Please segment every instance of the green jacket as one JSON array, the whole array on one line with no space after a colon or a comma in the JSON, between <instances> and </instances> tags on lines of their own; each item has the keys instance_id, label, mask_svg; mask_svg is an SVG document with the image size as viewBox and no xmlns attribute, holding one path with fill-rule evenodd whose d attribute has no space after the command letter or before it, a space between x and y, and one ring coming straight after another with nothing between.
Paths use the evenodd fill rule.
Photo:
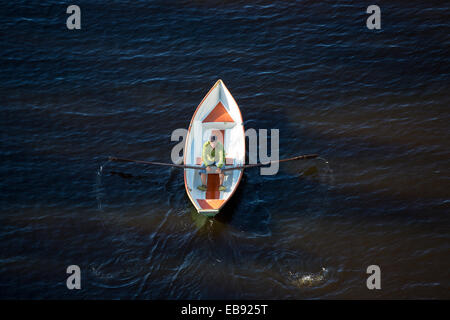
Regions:
<instances>
[{"instance_id":1,"label":"green jacket","mask_svg":"<svg viewBox=\"0 0 450 320\"><path fill-rule=\"evenodd\" d=\"M212 148L209 141L208 141L204 143L202 151L202 160L204 165L207 166L212 165L216 160L216 163L217 167L221 168L225 163L225 155L224 148L221 142L217 141L215 148L213 150Z\"/></svg>"}]
</instances>

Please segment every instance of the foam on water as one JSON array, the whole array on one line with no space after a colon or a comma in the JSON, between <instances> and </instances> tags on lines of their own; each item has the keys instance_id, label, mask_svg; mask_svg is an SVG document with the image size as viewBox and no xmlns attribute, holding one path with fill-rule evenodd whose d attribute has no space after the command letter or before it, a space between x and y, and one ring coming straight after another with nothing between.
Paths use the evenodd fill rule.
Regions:
<instances>
[{"instance_id":1,"label":"foam on water","mask_svg":"<svg viewBox=\"0 0 450 320\"><path fill-rule=\"evenodd\" d=\"M319 272L315 273L306 273L306 274L299 272L289 272L288 277L291 284L295 286L300 288L305 287L313 287L322 285L323 283L327 281L327 278L328 272L327 268L322 267L322 268Z\"/></svg>"}]
</instances>

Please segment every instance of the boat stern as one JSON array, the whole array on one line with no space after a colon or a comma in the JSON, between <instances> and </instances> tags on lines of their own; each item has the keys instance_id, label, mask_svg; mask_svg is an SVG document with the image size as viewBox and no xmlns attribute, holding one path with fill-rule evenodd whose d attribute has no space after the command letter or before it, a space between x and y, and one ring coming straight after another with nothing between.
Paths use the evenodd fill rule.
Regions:
<instances>
[{"instance_id":1,"label":"boat stern","mask_svg":"<svg viewBox=\"0 0 450 320\"><path fill-rule=\"evenodd\" d=\"M219 209L202 209L198 210L199 213L205 216L209 217L213 217L219 213Z\"/></svg>"}]
</instances>

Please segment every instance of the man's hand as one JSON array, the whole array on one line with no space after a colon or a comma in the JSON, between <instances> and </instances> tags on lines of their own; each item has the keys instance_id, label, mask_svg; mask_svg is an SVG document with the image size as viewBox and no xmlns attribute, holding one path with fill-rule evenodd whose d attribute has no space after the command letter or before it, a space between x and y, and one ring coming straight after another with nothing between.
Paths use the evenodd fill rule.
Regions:
<instances>
[{"instance_id":1,"label":"man's hand","mask_svg":"<svg viewBox=\"0 0 450 320\"><path fill-rule=\"evenodd\" d=\"M219 173L219 175L222 171L220 167L217 167L217 169L216 173Z\"/></svg>"},{"instance_id":2,"label":"man's hand","mask_svg":"<svg viewBox=\"0 0 450 320\"><path fill-rule=\"evenodd\" d=\"M207 166L206 169L207 172L210 172L212 170L211 167L212 166Z\"/></svg>"}]
</instances>

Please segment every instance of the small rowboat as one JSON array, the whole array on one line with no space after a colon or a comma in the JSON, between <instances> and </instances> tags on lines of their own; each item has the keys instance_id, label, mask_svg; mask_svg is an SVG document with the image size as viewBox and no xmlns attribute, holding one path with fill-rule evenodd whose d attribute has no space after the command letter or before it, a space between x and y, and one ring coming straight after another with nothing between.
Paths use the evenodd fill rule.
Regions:
<instances>
[{"instance_id":1,"label":"small rowboat","mask_svg":"<svg viewBox=\"0 0 450 320\"><path fill-rule=\"evenodd\" d=\"M225 85L222 80L218 80L205 96L195 111L190 123L186 139L184 153L184 165L191 166L198 166L202 164L201 158L203 145L209 138L214 133L223 144L226 158L226 166L243 166L245 161L245 135L242 116L239 108L235 100ZM219 192L219 173L207 173L207 191L198 190L197 186L201 185L201 177L198 170L184 169L184 182L187 195L198 212L207 216L214 216L221 210L237 189L243 174L243 170L236 170L224 171L225 175L223 184L227 189Z\"/></svg>"},{"instance_id":2,"label":"small rowboat","mask_svg":"<svg viewBox=\"0 0 450 320\"><path fill-rule=\"evenodd\" d=\"M235 100L225 85L222 80L218 80L205 96L195 111L190 123L185 143L184 156L184 164L167 163L114 157L110 156L108 161L126 162L160 166L176 167L184 170L184 184L188 196L197 211L201 214L212 217L218 214L235 192L242 178L244 169L269 165L282 162L317 158L319 154L310 154L297 156L289 158L273 160L265 163L245 164L245 155L246 151L244 126L240 110ZM202 163L202 151L203 145L209 138L213 133L224 146L226 161L226 168L221 169L225 176L223 184L226 188L223 192L219 190L220 179L218 173L212 172L207 174L207 187L205 192L196 188L202 184L200 172Z\"/></svg>"}]
</instances>

